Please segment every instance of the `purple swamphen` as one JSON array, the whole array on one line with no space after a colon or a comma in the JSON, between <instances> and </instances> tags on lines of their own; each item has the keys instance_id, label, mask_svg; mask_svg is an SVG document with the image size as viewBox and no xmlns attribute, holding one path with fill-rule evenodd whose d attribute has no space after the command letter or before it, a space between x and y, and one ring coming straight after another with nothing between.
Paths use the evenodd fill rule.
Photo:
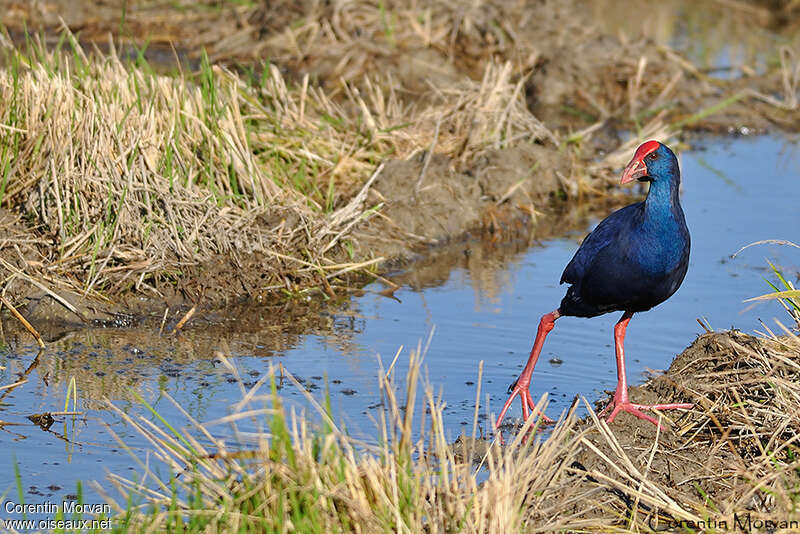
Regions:
<instances>
[{"instance_id":1,"label":"purple swamphen","mask_svg":"<svg viewBox=\"0 0 800 534\"><path fill-rule=\"evenodd\" d=\"M631 403L628 397L623 344L627 325L634 313L646 311L668 299L680 286L687 271L690 248L690 237L679 199L680 172L677 159L671 149L656 141L648 141L640 146L622 173L621 184L635 180L651 182L646 200L625 207L609 215L587 236L562 274L561 281L571 284L558 309L542 316L528 362L517 380L509 389L510 396L502 410L495 425L497 429L516 395L520 395L524 419L535 407L529 389L532 373L547 335L554 327L555 320L562 316L592 317L615 311L624 312L614 329L618 381L613 399L600 415L610 412L608 423L622 410L658 425L658 421L640 410L690 409L692 404L670 404L642 405Z\"/></svg>"}]
</instances>

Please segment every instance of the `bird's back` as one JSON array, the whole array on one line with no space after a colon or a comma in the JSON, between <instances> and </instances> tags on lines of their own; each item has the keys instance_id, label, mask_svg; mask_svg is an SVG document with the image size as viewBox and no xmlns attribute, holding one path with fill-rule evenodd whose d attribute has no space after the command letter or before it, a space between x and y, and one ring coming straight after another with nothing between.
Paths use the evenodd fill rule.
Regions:
<instances>
[{"instance_id":1,"label":"bird's back","mask_svg":"<svg viewBox=\"0 0 800 534\"><path fill-rule=\"evenodd\" d=\"M579 284L583 278L587 270L601 251L609 247L613 249L621 246L620 239L624 234L629 234L632 230L632 223L642 217L644 202L639 202L617 210L600 222L594 230L587 235L571 260L567 265L561 277L560 283Z\"/></svg>"},{"instance_id":2,"label":"bird's back","mask_svg":"<svg viewBox=\"0 0 800 534\"><path fill-rule=\"evenodd\" d=\"M689 253L689 236L679 204L663 216L647 218L645 202L640 202L618 210L605 219L589 234L565 269L560 282L572 284L562 302L560 309L562 314L590 317L617 310L635 312L647 310L669 298L679 287L686 273Z\"/></svg>"}]
</instances>

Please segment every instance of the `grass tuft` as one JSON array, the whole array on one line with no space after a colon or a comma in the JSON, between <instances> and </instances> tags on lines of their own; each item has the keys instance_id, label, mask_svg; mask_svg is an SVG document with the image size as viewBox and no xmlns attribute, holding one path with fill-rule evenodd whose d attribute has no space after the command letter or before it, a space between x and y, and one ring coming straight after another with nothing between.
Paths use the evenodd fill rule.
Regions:
<instances>
[{"instance_id":1,"label":"grass tuft","mask_svg":"<svg viewBox=\"0 0 800 534\"><path fill-rule=\"evenodd\" d=\"M454 442L442 424L444 404L421 379L422 347L411 353L405 377L399 381L393 367L378 374L382 403L375 413L378 442L356 439L332 418L329 394L320 403L289 374L283 375L299 390L316 412L311 417L299 416L283 404L274 372L246 391L234 414L202 425L184 413L188 426L176 431L177 425L134 420L112 407L153 445L154 463L138 462L143 471L137 480L111 474L110 481L123 497L121 504L106 496L118 514L119 530L183 532L323 532L466 532L639 531L677 525L690 529L729 528L736 521L786 521L800 521L795 502L800 498L800 461L795 444L800 421L800 338L786 329L782 334L756 338L735 332L704 334L675 361L669 372L642 387L663 397L691 395L696 407L662 431L645 422L633 428L605 424L587 404L588 418L577 420L574 405L547 435L536 435L539 419L533 416L507 443L462 435ZM231 436L250 436L246 442L213 434L212 426L229 423ZM266 420L266 427L256 434L241 432L238 425L245 420L251 428ZM157 473L159 463L170 470L167 479ZM477 429L481 407L477 404L472 428ZM258 389L270 380L270 394Z\"/></svg>"},{"instance_id":2,"label":"grass tuft","mask_svg":"<svg viewBox=\"0 0 800 534\"><path fill-rule=\"evenodd\" d=\"M267 377L251 390L237 407L239 411L224 419L235 430L240 420L266 420L267 426L250 445L242 446L214 436L207 427L189 419L189 427L178 437L169 425L166 429L125 419L157 446L159 460L171 469L170 481L156 490L114 474L111 481L133 507L116 505L125 521L119 528L141 530L241 532L324 531L368 532L383 531L418 532L425 530L507 532L555 513L555 506L530 507L551 493L550 483L564 472L577 448L574 412L557 426L547 441L516 439L503 449L496 444L462 437L459 446L452 446L442 424L444 404L428 387L420 391L422 348L412 351L401 397L393 371L379 373L383 404L376 414L379 442L365 442L350 435L332 419L329 395L321 405L288 374L289 378L315 408L319 426L287 409L277 394L276 377L271 373L271 394L257 392ZM155 475L147 465L143 480Z\"/></svg>"}]
</instances>

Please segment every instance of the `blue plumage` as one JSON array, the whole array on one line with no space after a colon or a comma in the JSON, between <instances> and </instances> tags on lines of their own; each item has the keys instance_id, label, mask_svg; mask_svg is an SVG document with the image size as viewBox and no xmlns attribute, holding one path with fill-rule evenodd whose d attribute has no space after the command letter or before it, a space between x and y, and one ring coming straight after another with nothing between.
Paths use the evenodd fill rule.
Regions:
<instances>
[{"instance_id":1,"label":"blue plumage","mask_svg":"<svg viewBox=\"0 0 800 534\"><path fill-rule=\"evenodd\" d=\"M679 201L680 174L677 161L671 150L663 145L650 154L656 157L648 162L647 174L639 179L652 182L646 200L620 209L603 220L586 238L564 271L560 282L572 284L558 309L562 315L591 317L614 311L638 312L647 310L666 300L678 289L687 271L690 246L690 237Z\"/></svg>"}]
</instances>

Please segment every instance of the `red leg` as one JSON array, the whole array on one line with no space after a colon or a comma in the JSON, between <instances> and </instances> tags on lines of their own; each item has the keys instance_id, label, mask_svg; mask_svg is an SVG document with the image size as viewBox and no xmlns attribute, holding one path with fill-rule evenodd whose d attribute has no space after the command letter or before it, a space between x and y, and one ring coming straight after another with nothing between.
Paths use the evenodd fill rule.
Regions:
<instances>
[{"instance_id":1,"label":"red leg","mask_svg":"<svg viewBox=\"0 0 800 534\"><path fill-rule=\"evenodd\" d=\"M660 426L656 419L640 411L645 410L691 409L694 404L684 403L646 405L636 404L629 402L624 356L624 339L627 326L633 314L629 312L625 312L614 328L615 346L618 381L613 400L599 413L601 417L611 410L606 422L611 423L620 411L625 411L635 416Z\"/></svg>"},{"instance_id":2,"label":"red leg","mask_svg":"<svg viewBox=\"0 0 800 534\"><path fill-rule=\"evenodd\" d=\"M554 327L555 320L559 318L560 314L558 309L553 312L543 315L539 324L536 337L527 363L516 382L509 389L510 396L506 402L496 422L495 429L499 427L506 413L515 397L519 394L522 404L523 419L527 420L531 410L535 410L535 404L531 396L529 389L532 374L547 335ZM552 424L553 420L542 414L543 420Z\"/></svg>"}]
</instances>

